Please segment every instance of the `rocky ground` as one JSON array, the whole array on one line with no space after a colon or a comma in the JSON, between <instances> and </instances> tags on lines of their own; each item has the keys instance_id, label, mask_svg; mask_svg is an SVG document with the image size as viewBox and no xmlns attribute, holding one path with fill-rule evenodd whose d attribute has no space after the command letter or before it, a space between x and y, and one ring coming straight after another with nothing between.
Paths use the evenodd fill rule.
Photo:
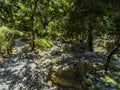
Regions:
<instances>
[{"instance_id":1,"label":"rocky ground","mask_svg":"<svg viewBox=\"0 0 120 90\"><path fill-rule=\"evenodd\" d=\"M63 44L59 42L54 42L55 47L51 49L51 50L38 53L34 52L26 52L27 44L26 44L19 39L15 39L15 46L16 48L13 54L4 60L3 59L0 63L0 90L98 90L120 90L120 71L119 73L120 67L120 60L117 56L111 64L111 69L108 74L109 75L105 75L104 67L104 63L107 55L105 54L100 53L96 52L86 52L82 53L76 52L68 52L70 53L60 50L63 45Z\"/></svg>"}]
</instances>

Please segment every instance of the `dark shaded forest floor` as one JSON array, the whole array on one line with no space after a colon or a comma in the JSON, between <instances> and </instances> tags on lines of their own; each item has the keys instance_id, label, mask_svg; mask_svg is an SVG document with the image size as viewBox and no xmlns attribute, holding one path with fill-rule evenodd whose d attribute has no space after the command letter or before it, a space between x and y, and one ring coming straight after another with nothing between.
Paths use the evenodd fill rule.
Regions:
<instances>
[{"instance_id":1,"label":"dark shaded forest floor","mask_svg":"<svg viewBox=\"0 0 120 90\"><path fill-rule=\"evenodd\" d=\"M104 67L103 68L104 64L107 54L100 53L96 52L86 52L82 53L68 52L62 52L60 47L59 49L60 43L56 42L55 43L56 47L55 45L51 50L38 53L32 52L26 52L27 44L19 39L20 38L16 39L15 40L15 48L16 48L13 54L9 57L0 62L0 90L120 90L120 58L116 57L113 60L115 61L112 61L108 75L105 74ZM80 62L84 63L84 65L78 64ZM80 66L79 68L76 66ZM53 76L55 73L55 77ZM83 66L86 65L88 66ZM81 77L83 78L78 78Z\"/></svg>"}]
</instances>

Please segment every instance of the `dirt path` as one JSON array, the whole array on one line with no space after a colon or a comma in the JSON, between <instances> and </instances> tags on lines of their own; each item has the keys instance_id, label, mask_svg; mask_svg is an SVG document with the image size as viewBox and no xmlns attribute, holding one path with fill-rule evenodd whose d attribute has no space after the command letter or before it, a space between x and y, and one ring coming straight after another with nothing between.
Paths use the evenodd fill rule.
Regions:
<instances>
[{"instance_id":1,"label":"dirt path","mask_svg":"<svg viewBox=\"0 0 120 90\"><path fill-rule=\"evenodd\" d=\"M10 57L5 59L1 64L0 62L0 90L40 90L39 88L44 85L43 74L41 66L40 67L39 62L27 59L28 58L21 58L21 57L24 52L25 47L26 49L26 44L19 39L15 39L15 45L17 50L16 54ZM38 80L41 79L40 81Z\"/></svg>"}]
</instances>

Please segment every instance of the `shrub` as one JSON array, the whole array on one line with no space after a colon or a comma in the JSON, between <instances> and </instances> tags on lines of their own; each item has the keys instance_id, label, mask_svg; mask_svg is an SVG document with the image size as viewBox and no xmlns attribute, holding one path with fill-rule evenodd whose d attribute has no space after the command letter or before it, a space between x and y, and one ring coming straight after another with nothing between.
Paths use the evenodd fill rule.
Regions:
<instances>
[{"instance_id":1,"label":"shrub","mask_svg":"<svg viewBox=\"0 0 120 90\"><path fill-rule=\"evenodd\" d=\"M43 49L52 47L52 41L46 38L36 38L35 41L37 47L39 48L43 48Z\"/></svg>"}]
</instances>

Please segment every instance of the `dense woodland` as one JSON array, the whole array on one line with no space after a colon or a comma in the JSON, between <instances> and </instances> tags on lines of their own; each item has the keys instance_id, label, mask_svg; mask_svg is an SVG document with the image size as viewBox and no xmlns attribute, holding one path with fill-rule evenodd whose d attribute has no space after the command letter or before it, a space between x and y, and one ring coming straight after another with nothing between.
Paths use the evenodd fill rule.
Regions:
<instances>
[{"instance_id":1,"label":"dense woodland","mask_svg":"<svg viewBox=\"0 0 120 90\"><path fill-rule=\"evenodd\" d=\"M63 88L51 89L44 89L40 87L34 88L30 87L27 89L17 89L20 90L98 90L120 90L120 33L120 0L0 0L0 61L0 65L4 64L4 59L12 57L16 57L14 53L18 51L16 51L17 47L15 39L19 39L26 44L21 50L20 57L23 55L26 58L30 58L33 60L37 58L32 54L28 57L22 53L27 53L34 52L35 55L41 55L41 53L51 51L51 57L55 55L55 58L52 58L52 69L48 67L49 71L47 76L50 81L54 84L62 87ZM107 80L113 81L110 77L117 76L115 88L107 88L106 85L107 85L104 81L104 85L97 86L91 78L83 79L88 73L86 69L83 71L83 67L89 66L88 63L91 64L90 60L84 62L84 65L81 64L82 62L77 62L75 69L77 73L74 75L71 73L75 73L73 69L67 71L56 73L54 65L60 64L59 60L55 62L55 59L59 57L63 54L67 55L70 54L69 58L60 62L65 63L71 65L75 63L74 59L78 58L82 61L84 56L83 54L88 53L89 51L88 57L91 53L96 55L94 57L97 58L104 57L104 60L98 64L102 64L102 70L105 70L104 76L95 76L97 74L93 73L91 74L96 78L107 77ZM79 84L70 81L65 81L69 76L69 78L73 77L79 79ZM60 79L52 77L53 72L56 76L64 76L64 78ZM115 57L119 58L119 62L115 64ZM15 90L12 88L10 89L0 89L1 90ZM115 72L115 74L111 75L111 72ZM72 58L72 61L67 60ZM57 46L56 43L61 44ZM114 66L118 64L117 68ZM89 71L90 74L93 71ZM0 75L0 78L2 78L2 75ZM94 64L96 61L91 63ZM96 66L100 68L101 70L100 66ZM36 85L40 86L38 85L39 81ZM98 55L99 52L100 57ZM65 74L69 74L68 76ZM58 71L59 66L57 69ZM41 60L41 58L38 59ZM85 74L82 73L85 72ZM18 44L21 42L17 43ZM86 56L85 59L86 61ZM98 82L100 81L95 81Z\"/></svg>"}]
</instances>

